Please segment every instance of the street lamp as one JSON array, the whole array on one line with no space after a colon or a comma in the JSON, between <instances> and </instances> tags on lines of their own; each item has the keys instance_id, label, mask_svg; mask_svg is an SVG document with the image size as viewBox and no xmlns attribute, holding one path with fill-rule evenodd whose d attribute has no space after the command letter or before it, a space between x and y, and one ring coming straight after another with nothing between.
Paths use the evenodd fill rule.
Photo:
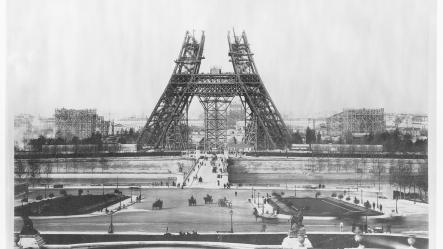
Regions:
<instances>
[{"instance_id":1,"label":"street lamp","mask_svg":"<svg viewBox=\"0 0 443 249\"><path fill-rule=\"evenodd\" d=\"M365 215L366 213L366 220L365 233L369 232L368 231L368 211L366 211Z\"/></svg>"},{"instance_id":2,"label":"street lamp","mask_svg":"<svg viewBox=\"0 0 443 249\"><path fill-rule=\"evenodd\" d=\"M233 230L233 219L232 221L233 214L233 210L232 209L229 211L230 215L230 219L231 217L230 221L231 227L231 231L230 229L231 233L235 232Z\"/></svg>"},{"instance_id":3,"label":"street lamp","mask_svg":"<svg viewBox=\"0 0 443 249\"><path fill-rule=\"evenodd\" d=\"M131 193L131 204L133 201L132 194L133 188L134 187L130 187Z\"/></svg>"},{"instance_id":4,"label":"street lamp","mask_svg":"<svg viewBox=\"0 0 443 249\"><path fill-rule=\"evenodd\" d=\"M113 220L113 213L111 210L110 217L110 224L108 229L108 233L112 233L110 234L114 233Z\"/></svg>"},{"instance_id":5,"label":"street lamp","mask_svg":"<svg viewBox=\"0 0 443 249\"><path fill-rule=\"evenodd\" d=\"M361 189L360 188L361 192L361 202L359 203L363 204L363 192L362 194L363 190Z\"/></svg>"}]
</instances>

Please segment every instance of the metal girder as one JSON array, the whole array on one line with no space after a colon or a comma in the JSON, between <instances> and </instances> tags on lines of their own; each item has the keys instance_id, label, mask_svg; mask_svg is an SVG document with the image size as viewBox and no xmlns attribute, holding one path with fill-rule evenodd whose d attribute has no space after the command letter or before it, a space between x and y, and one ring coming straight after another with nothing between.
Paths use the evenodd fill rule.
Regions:
<instances>
[{"instance_id":1,"label":"metal girder","mask_svg":"<svg viewBox=\"0 0 443 249\"><path fill-rule=\"evenodd\" d=\"M227 110L233 98L234 97L209 97L205 96L203 97L199 96L199 100L204 108L205 114L205 118L204 122L205 126L204 149L206 151L220 151L226 148L227 140Z\"/></svg>"},{"instance_id":2,"label":"metal girder","mask_svg":"<svg viewBox=\"0 0 443 249\"><path fill-rule=\"evenodd\" d=\"M241 36L237 36L233 32L233 41L231 41L231 37L228 33L229 54L233 66L234 72L237 76L237 80L242 88L244 95L244 100L250 109L253 117L257 119L256 140L256 144L254 145L256 149L269 149L284 148L288 146L288 139L290 134L282 118L265 87L259 75L253 59L245 31Z\"/></svg>"},{"instance_id":3,"label":"metal girder","mask_svg":"<svg viewBox=\"0 0 443 249\"><path fill-rule=\"evenodd\" d=\"M207 128L205 136L208 146L222 146L218 142L222 136L221 132L226 132L226 126L222 126L226 119L225 106L219 105L224 101L227 107L234 96L240 97L247 113L245 120L246 128L245 142L257 149L268 149L285 148L288 144L289 132L258 74L244 31L241 36L233 35L233 43L228 33L229 54L235 73L205 74L199 74L199 70L203 56L203 52L205 37L203 32L199 43L191 33L187 32L172 75L166 88L148 120L137 142L139 149L186 149L189 142L187 123L187 109L193 98L197 96L205 109L206 123Z\"/></svg>"},{"instance_id":4,"label":"metal girder","mask_svg":"<svg viewBox=\"0 0 443 249\"><path fill-rule=\"evenodd\" d=\"M138 149L149 148L154 148L165 147L167 140L169 144L173 141L173 146L167 146L169 149L183 149L184 143L178 141L183 140L182 136L176 137L181 132L167 132L174 123L174 129L177 129L177 125L181 122L183 110L187 108L192 99L192 95L187 94L188 84L182 84L179 86L172 84L179 78L182 83L193 81L193 75L198 74L201 62L203 58L203 52L205 37L203 32L199 43L192 34L186 32L184 40L172 75L169 83L150 116L138 139L137 144ZM187 77L182 76L187 74ZM185 141L189 140L186 137Z\"/></svg>"}]
</instances>

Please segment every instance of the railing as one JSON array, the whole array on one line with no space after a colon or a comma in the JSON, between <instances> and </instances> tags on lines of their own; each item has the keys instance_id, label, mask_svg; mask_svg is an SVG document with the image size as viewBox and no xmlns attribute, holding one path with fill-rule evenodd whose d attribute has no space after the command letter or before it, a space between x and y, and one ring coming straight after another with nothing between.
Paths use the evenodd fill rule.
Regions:
<instances>
[{"instance_id":1,"label":"railing","mask_svg":"<svg viewBox=\"0 0 443 249\"><path fill-rule=\"evenodd\" d=\"M186 183L186 182L191 174L193 171L194 173L195 168L199 163L199 159L197 159L194 164L190 169L185 176L183 180L183 183L187 186L189 185L187 184Z\"/></svg>"}]
</instances>

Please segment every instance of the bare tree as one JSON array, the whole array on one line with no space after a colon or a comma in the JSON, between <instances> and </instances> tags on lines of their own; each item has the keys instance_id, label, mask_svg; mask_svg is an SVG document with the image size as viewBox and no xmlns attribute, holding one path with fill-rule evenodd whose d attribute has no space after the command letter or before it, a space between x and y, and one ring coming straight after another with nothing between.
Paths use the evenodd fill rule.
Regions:
<instances>
[{"instance_id":1,"label":"bare tree","mask_svg":"<svg viewBox=\"0 0 443 249\"><path fill-rule=\"evenodd\" d=\"M33 187L40 182L41 178L40 177L40 164L30 160L29 163L29 169L27 173L29 182Z\"/></svg>"},{"instance_id":2,"label":"bare tree","mask_svg":"<svg viewBox=\"0 0 443 249\"><path fill-rule=\"evenodd\" d=\"M108 170L109 166L107 163L106 159L103 157L101 157L99 161L100 166L103 174L104 172L104 170Z\"/></svg>"},{"instance_id":3,"label":"bare tree","mask_svg":"<svg viewBox=\"0 0 443 249\"><path fill-rule=\"evenodd\" d=\"M421 192L423 191L425 195L425 199L426 198L428 190L428 165L426 164L420 166L417 173L417 174L415 178L416 180L416 184L419 189L420 193L420 198L423 199L422 197L422 193Z\"/></svg>"},{"instance_id":4,"label":"bare tree","mask_svg":"<svg viewBox=\"0 0 443 249\"><path fill-rule=\"evenodd\" d=\"M44 194L46 199L46 191L47 187L52 181L52 180L49 175L51 174L53 170L52 168L52 164L49 162L48 161L45 165L44 169L45 178L41 180L45 185L45 190Z\"/></svg>"},{"instance_id":5,"label":"bare tree","mask_svg":"<svg viewBox=\"0 0 443 249\"><path fill-rule=\"evenodd\" d=\"M14 165L15 166L14 173L19 182L23 181L22 180L22 178L26 173L26 167L23 163L22 160L18 159Z\"/></svg>"}]
</instances>

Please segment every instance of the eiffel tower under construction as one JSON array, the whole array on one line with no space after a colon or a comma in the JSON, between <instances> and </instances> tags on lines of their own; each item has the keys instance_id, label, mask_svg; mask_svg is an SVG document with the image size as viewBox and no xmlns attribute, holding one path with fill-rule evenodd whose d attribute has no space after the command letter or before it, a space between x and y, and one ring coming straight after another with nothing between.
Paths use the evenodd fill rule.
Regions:
<instances>
[{"instance_id":1,"label":"eiffel tower under construction","mask_svg":"<svg viewBox=\"0 0 443 249\"><path fill-rule=\"evenodd\" d=\"M204 143L206 150L223 150L226 145L227 132L226 121L226 111L234 97L239 97L245 111L245 134L243 143L257 150L285 149L288 145L290 134L281 116L264 85L258 72L249 45L245 31L239 36L228 33L229 57L233 67L233 72L227 73L218 72L209 74L203 74L199 72L204 50L205 36L203 31L199 42L188 30L185 36L178 58L175 62L175 67L169 82L151 114L138 139L137 144L139 150L157 149L162 150L181 150L190 149L190 139L188 125L188 110L193 98L197 97L205 112L205 128Z\"/></svg>"}]
</instances>

